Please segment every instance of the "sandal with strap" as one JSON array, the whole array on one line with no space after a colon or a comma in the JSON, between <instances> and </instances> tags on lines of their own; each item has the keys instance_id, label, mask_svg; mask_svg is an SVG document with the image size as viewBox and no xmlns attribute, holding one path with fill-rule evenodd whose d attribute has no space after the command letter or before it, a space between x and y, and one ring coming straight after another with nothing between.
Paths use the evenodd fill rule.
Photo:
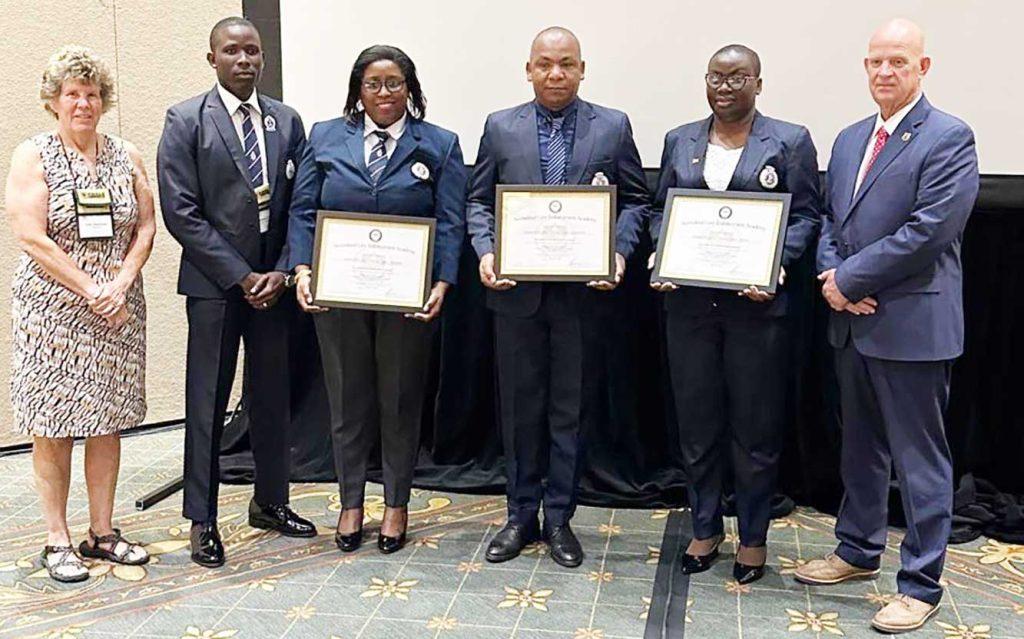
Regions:
<instances>
[{"instance_id":1,"label":"sandal with strap","mask_svg":"<svg viewBox=\"0 0 1024 639\"><path fill-rule=\"evenodd\" d=\"M64 583L73 583L85 581L89 578L89 572L82 560L75 552L71 545L52 546L47 544L43 550L41 556L44 565L50 577L56 581Z\"/></svg>"},{"instance_id":2,"label":"sandal with strap","mask_svg":"<svg viewBox=\"0 0 1024 639\"><path fill-rule=\"evenodd\" d=\"M150 559L148 552L139 544L128 541L122 537L120 529L114 528L112 534L97 536L90 528L89 533L89 540L83 540L80 545L79 550L82 556L93 559L101 559L124 565L142 565L147 563ZM103 548L100 544L111 544L110 549ZM117 552L119 545L123 545L121 552Z\"/></svg>"}]
</instances>

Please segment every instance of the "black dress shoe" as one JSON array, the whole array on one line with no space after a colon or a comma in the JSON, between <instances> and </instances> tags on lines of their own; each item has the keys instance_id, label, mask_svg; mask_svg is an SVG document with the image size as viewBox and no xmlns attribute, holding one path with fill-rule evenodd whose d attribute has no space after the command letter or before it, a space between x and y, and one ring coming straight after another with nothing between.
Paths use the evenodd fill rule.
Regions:
<instances>
[{"instance_id":1,"label":"black dress shoe","mask_svg":"<svg viewBox=\"0 0 1024 639\"><path fill-rule=\"evenodd\" d=\"M334 538L336 544L339 549L344 552L352 552L358 549L361 545L363 537L363 532L361 526L360 529L352 533L344 534L336 531Z\"/></svg>"},{"instance_id":2,"label":"black dress shoe","mask_svg":"<svg viewBox=\"0 0 1024 639\"><path fill-rule=\"evenodd\" d=\"M211 568L216 568L224 565L225 561L224 548L217 529L215 522L193 522L190 532L191 556L192 561L204 567Z\"/></svg>"},{"instance_id":3,"label":"black dress shoe","mask_svg":"<svg viewBox=\"0 0 1024 639\"><path fill-rule=\"evenodd\" d=\"M733 567L733 575L735 580L740 584L746 584L751 583L760 579L765 575L765 567L763 564L759 566L754 566L743 564L736 560Z\"/></svg>"},{"instance_id":4,"label":"black dress shoe","mask_svg":"<svg viewBox=\"0 0 1024 639\"><path fill-rule=\"evenodd\" d=\"M534 521L528 524L522 524L510 522L492 538L485 552L485 558L488 562L495 563L507 561L517 557L525 546L538 540L540 535L538 522Z\"/></svg>"},{"instance_id":5,"label":"black dress shoe","mask_svg":"<svg viewBox=\"0 0 1024 639\"><path fill-rule=\"evenodd\" d=\"M285 504L280 504L261 506L252 499L249 504L249 525L255 528L273 530L285 536L307 538L316 536L317 532L313 523L299 516Z\"/></svg>"},{"instance_id":6,"label":"black dress shoe","mask_svg":"<svg viewBox=\"0 0 1024 639\"><path fill-rule=\"evenodd\" d=\"M555 562L564 567L573 568L578 567L583 561L583 551L580 543L567 522L565 525L555 528L545 535L550 549L550 555Z\"/></svg>"},{"instance_id":7,"label":"black dress shoe","mask_svg":"<svg viewBox=\"0 0 1024 639\"><path fill-rule=\"evenodd\" d=\"M711 551L704 555L693 555L683 552L680 563L682 573L688 575L703 572L708 570L719 555L719 547L722 542L723 538L720 538Z\"/></svg>"},{"instance_id":8,"label":"black dress shoe","mask_svg":"<svg viewBox=\"0 0 1024 639\"><path fill-rule=\"evenodd\" d=\"M377 543L379 551L383 554L390 554L398 551L402 549L406 542L406 532L404 529L399 536L395 537L385 535L381 533L378 537L378 541Z\"/></svg>"}]
</instances>

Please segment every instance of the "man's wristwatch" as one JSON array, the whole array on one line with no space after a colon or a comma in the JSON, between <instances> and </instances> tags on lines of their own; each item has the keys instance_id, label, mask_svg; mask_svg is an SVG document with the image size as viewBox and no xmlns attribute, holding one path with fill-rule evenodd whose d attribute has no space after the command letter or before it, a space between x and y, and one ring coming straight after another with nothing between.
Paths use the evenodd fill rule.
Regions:
<instances>
[{"instance_id":1,"label":"man's wristwatch","mask_svg":"<svg viewBox=\"0 0 1024 639\"><path fill-rule=\"evenodd\" d=\"M284 286L287 288L293 288L296 284L296 275L290 272L284 273Z\"/></svg>"}]
</instances>

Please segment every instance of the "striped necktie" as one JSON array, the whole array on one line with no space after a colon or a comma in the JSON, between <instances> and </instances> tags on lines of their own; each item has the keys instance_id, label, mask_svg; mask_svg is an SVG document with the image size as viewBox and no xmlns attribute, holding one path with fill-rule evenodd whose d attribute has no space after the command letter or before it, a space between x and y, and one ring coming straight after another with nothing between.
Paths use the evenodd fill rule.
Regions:
<instances>
[{"instance_id":1,"label":"striped necktie","mask_svg":"<svg viewBox=\"0 0 1024 639\"><path fill-rule=\"evenodd\" d=\"M238 107L242 114L242 128L243 138L242 145L248 166L248 171L253 188L263 186L264 178L261 153L251 114L253 107L244 103Z\"/></svg>"},{"instance_id":2,"label":"striped necktie","mask_svg":"<svg viewBox=\"0 0 1024 639\"><path fill-rule=\"evenodd\" d=\"M567 153L563 130L564 117L551 118L551 130L548 145L548 156L545 175L545 183L549 185L558 185L564 183Z\"/></svg>"},{"instance_id":3,"label":"striped necktie","mask_svg":"<svg viewBox=\"0 0 1024 639\"><path fill-rule=\"evenodd\" d=\"M373 132L378 138L378 140L372 149L367 164L372 183L377 184L378 180L385 168L388 160L385 145L390 136L386 131L377 130Z\"/></svg>"}]
</instances>

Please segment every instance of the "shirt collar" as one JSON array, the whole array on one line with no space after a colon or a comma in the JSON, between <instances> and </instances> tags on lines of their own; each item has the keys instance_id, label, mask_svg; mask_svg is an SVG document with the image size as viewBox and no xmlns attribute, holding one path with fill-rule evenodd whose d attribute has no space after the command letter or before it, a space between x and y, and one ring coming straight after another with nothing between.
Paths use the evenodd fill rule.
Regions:
<instances>
[{"instance_id":1,"label":"shirt collar","mask_svg":"<svg viewBox=\"0 0 1024 639\"><path fill-rule=\"evenodd\" d=\"M567 118L574 114L578 107L578 98L574 98L572 102L561 110L556 113L545 107L536 100L533 101L539 115L547 119L553 119L559 117Z\"/></svg>"},{"instance_id":2,"label":"shirt collar","mask_svg":"<svg viewBox=\"0 0 1024 639\"><path fill-rule=\"evenodd\" d=\"M404 113L401 118L386 128L379 127L369 116L364 114L364 139L371 135L376 131L386 131L393 140L398 140L404 132L407 122L407 113Z\"/></svg>"},{"instance_id":3,"label":"shirt collar","mask_svg":"<svg viewBox=\"0 0 1024 639\"><path fill-rule=\"evenodd\" d=\"M263 114L258 100L256 89L254 89L248 98L244 101L240 100L233 94L225 88L219 82L217 85L218 92L229 114L233 116L236 112L241 104L247 104L251 106L257 114Z\"/></svg>"},{"instance_id":4,"label":"shirt collar","mask_svg":"<svg viewBox=\"0 0 1024 639\"><path fill-rule=\"evenodd\" d=\"M883 120L881 113L877 115L873 131L877 135L880 128L884 126L888 134L892 135L909 112L915 107L922 97L923 92L919 91L915 98L906 105L890 116L887 120Z\"/></svg>"}]
</instances>

